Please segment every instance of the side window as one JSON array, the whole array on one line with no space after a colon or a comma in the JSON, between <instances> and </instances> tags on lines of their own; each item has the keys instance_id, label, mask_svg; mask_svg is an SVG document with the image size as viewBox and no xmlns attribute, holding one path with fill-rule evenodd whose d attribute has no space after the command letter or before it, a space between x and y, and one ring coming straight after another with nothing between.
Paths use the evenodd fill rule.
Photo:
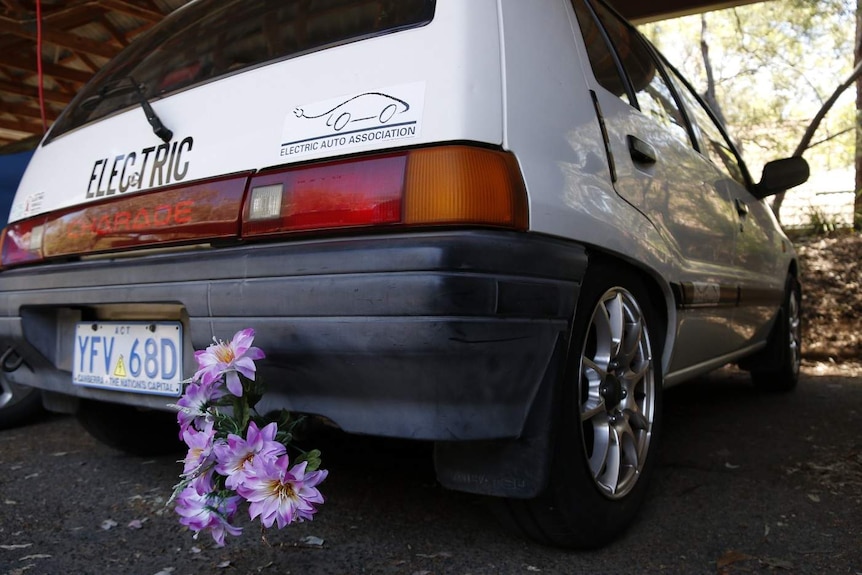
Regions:
<instances>
[{"instance_id":1,"label":"side window","mask_svg":"<svg viewBox=\"0 0 862 575\"><path fill-rule=\"evenodd\" d=\"M711 160L713 164L727 176L745 186L747 184L739 158L723 133L706 109L700 99L693 94L686 83L677 75L675 71L671 70L671 76L677 89L686 106L694 125L694 129L701 153Z\"/></svg>"},{"instance_id":2,"label":"side window","mask_svg":"<svg viewBox=\"0 0 862 575\"><path fill-rule=\"evenodd\" d=\"M644 113L666 127L671 134L688 147L692 144L686 125L686 121L669 87L664 78L660 64L655 59L649 46L635 30L600 3L590 2L598 17L634 91L635 105ZM589 11L583 4L583 0L573 0L594 72L602 85L619 96L621 90L608 87L601 79L611 76L604 70L609 65L599 56L602 52L611 50L604 41L596 42L593 38L599 39L590 28L597 27ZM590 46L601 42L601 46ZM610 61L616 64L612 57Z\"/></svg>"},{"instance_id":3,"label":"side window","mask_svg":"<svg viewBox=\"0 0 862 575\"><path fill-rule=\"evenodd\" d=\"M573 0L572 3L583 39L585 43L592 70L599 84L610 92L632 105L629 98L626 84L616 60L591 12L583 0Z\"/></svg>"}]
</instances>

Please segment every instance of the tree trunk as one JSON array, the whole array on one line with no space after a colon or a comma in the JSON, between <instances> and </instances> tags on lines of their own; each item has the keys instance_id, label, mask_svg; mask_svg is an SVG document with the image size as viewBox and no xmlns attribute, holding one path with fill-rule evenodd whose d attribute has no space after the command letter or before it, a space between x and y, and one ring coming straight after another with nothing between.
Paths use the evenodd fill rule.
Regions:
<instances>
[{"instance_id":1,"label":"tree trunk","mask_svg":"<svg viewBox=\"0 0 862 575\"><path fill-rule=\"evenodd\" d=\"M856 80L856 119L855 130L856 134L855 159L855 186L854 215L853 221L855 230L862 230L862 76ZM862 64L862 0L857 0L856 17L856 28L854 62L856 69Z\"/></svg>"},{"instance_id":2,"label":"tree trunk","mask_svg":"<svg viewBox=\"0 0 862 575\"><path fill-rule=\"evenodd\" d=\"M856 83L858 93L859 86L862 81L862 60L860 60L846 80L840 84L822 106L809 124L793 155L794 156L801 156L809 146L814 135L822 120L831 109L842 93ZM784 199L785 194L781 193L776 195L772 205L773 211L780 222L779 211ZM856 173L857 189L859 189L859 179L860 175L859 166L859 123L857 120L857 152L856 156L857 168ZM856 54L860 54L860 46L857 42L856 49ZM857 194L857 209L859 198ZM856 1L862 4L862 0ZM857 106L860 99L857 98Z\"/></svg>"}]
</instances>

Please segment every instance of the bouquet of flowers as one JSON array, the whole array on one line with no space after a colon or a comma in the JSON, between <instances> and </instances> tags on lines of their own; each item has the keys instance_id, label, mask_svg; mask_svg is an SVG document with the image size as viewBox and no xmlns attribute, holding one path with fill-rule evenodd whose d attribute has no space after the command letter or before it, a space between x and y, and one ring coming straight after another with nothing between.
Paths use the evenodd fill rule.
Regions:
<instances>
[{"instance_id":1,"label":"bouquet of flowers","mask_svg":"<svg viewBox=\"0 0 862 575\"><path fill-rule=\"evenodd\" d=\"M256 367L254 361L264 358L263 350L252 346L255 331L250 328L236 333L229 343L217 340L204 350L194 352L199 369L187 383L184 394L173 407L177 409L180 437L188 447L180 482L175 488L172 498L181 523L194 531L196 536L208 530L219 547L223 546L226 534L237 536L243 531L233 523L240 506L247 501L250 519L259 519L263 527L270 528L275 523L279 529L294 522L310 520L324 499L317 487L329 474L320 468L320 451L302 452L292 445L294 428L299 421L282 412L280 421L268 421L253 409L263 394L263 387L255 378Z\"/></svg>"}]
</instances>

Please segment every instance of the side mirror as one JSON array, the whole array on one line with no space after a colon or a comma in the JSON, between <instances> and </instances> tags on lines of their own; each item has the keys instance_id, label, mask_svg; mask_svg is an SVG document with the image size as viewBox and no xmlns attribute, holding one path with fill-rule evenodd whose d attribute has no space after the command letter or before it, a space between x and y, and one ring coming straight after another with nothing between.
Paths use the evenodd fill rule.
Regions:
<instances>
[{"instance_id":1,"label":"side mirror","mask_svg":"<svg viewBox=\"0 0 862 575\"><path fill-rule=\"evenodd\" d=\"M808 180L810 173L809 165L803 157L791 157L769 162L764 167L761 180L755 187L753 193L759 200L799 185Z\"/></svg>"}]
</instances>

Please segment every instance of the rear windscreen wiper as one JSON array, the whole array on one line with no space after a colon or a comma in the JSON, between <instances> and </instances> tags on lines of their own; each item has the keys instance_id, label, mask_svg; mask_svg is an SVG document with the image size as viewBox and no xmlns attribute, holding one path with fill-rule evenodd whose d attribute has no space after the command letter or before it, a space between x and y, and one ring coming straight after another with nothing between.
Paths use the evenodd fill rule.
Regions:
<instances>
[{"instance_id":1,"label":"rear windscreen wiper","mask_svg":"<svg viewBox=\"0 0 862 575\"><path fill-rule=\"evenodd\" d=\"M82 101L80 106L85 109L95 108L98 103L107 98L132 92L143 109L148 122L151 126L155 135L167 143L173 138L173 132L164 125L147 99L141 85L136 82L132 76L126 76L113 83L106 84L95 94Z\"/></svg>"}]
</instances>

